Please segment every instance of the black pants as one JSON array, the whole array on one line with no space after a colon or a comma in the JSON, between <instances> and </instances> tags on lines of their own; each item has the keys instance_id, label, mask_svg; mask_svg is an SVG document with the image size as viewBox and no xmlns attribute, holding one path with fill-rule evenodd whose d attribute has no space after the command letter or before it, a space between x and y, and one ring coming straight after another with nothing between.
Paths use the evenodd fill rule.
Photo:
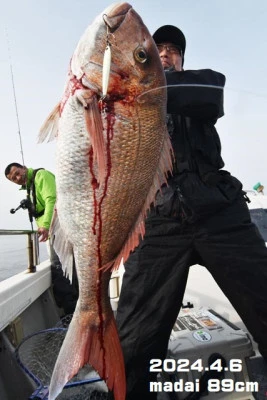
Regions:
<instances>
[{"instance_id":1,"label":"black pants","mask_svg":"<svg viewBox=\"0 0 267 400\"><path fill-rule=\"evenodd\" d=\"M117 323L125 359L127 382L127 400L145 399L156 399L156 393L149 393L149 381L155 381L156 377L148 373L151 358L164 358L166 355L169 337L182 303L190 265L198 263L206 267L239 314L255 341L259 344L261 353L267 357L267 251L265 244L256 227L252 224L245 200L241 198L231 205L211 217L193 224L182 224L178 219L158 217L148 218L146 226L146 235L140 245L131 255L126 263L117 316Z\"/></svg>"},{"instance_id":2,"label":"black pants","mask_svg":"<svg viewBox=\"0 0 267 400\"><path fill-rule=\"evenodd\" d=\"M76 270L74 264L72 282L64 275L62 268L59 258L56 253L51 243L50 244L50 256L51 266L52 282L52 286L54 298L56 303L59 308L63 308L65 315L73 314L76 306L77 300L79 296L79 291Z\"/></svg>"}]
</instances>

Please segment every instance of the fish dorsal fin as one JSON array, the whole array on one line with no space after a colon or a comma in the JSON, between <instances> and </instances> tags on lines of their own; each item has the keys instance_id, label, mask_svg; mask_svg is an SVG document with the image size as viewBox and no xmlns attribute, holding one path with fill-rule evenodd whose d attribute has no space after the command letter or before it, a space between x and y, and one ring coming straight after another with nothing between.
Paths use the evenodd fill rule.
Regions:
<instances>
[{"instance_id":1,"label":"fish dorsal fin","mask_svg":"<svg viewBox=\"0 0 267 400\"><path fill-rule=\"evenodd\" d=\"M41 127L40 130L38 137L38 143L42 143L43 142L47 139L48 142L54 140L57 135L58 129L58 124L60 117L60 110L61 102L59 102L54 108L49 115Z\"/></svg>"},{"instance_id":2,"label":"fish dorsal fin","mask_svg":"<svg viewBox=\"0 0 267 400\"><path fill-rule=\"evenodd\" d=\"M73 269L74 265L73 250L73 246L68 239L65 234L60 224L57 213L56 208L55 208L50 228L50 236L52 243L53 247L59 258L62 265L63 272L69 279L72 283Z\"/></svg>"},{"instance_id":3,"label":"fish dorsal fin","mask_svg":"<svg viewBox=\"0 0 267 400\"><path fill-rule=\"evenodd\" d=\"M91 90L78 90L76 93L78 99L84 107L84 112L86 127L88 133L90 137L91 142L93 151L93 161L97 163L98 169L98 174L97 174L99 185L103 184L106 176L106 154L103 125L97 97Z\"/></svg>"}]
</instances>

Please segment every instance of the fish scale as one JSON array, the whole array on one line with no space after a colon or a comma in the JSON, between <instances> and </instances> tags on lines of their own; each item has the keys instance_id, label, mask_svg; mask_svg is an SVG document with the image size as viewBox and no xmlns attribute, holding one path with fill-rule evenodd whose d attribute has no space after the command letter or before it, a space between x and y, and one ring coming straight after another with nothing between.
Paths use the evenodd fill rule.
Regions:
<instances>
[{"instance_id":1,"label":"fish scale","mask_svg":"<svg viewBox=\"0 0 267 400\"><path fill-rule=\"evenodd\" d=\"M59 255L64 270L71 276L72 259L74 255L79 284L79 297L74 314L54 368L49 389L49 400L54 400L69 380L87 363L91 364L114 393L115 400L125 400L126 384L123 357L115 322L108 295L108 291L111 269L118 268L122 259L126 260L130 252L135 248L144 232L144 220L147 211L161 185L166 181L166 176L172 167L172 150L165 122L166 114L166 99L165 78L155 43L140 17L127 2L108 7L87 29L77 45L73 55L62 101L54 109L41 129L40 139L57 134L56 168L57 202L51 229L55 249ZM107 39L107 24L112 35L110 39L111 61L110 70L103 67L103 60ZM102 92L102 82L109 83Z\"/></svg>"},{"instance_id":2,"label":"fish scale","mask_svg":"<svg viewBox=\"0 0 267 400\"><path fill-rule=\"evenodd\" d=\"M150 123L151 114L154 115L155 109L150 112L147 109L143 111L144 117L142 117L141 112L135 112L135 119L142 122L142 126L139 125L138 133L142 132L141 137L136 136L133 140L129 140L133 131L131 128L132 124L128 123L128 129L124 131L124 135L128 140L123 148L120 149L120 153L114 155L116 162L113 166L113 157L111 161L112 168L114 167L116 173L110 177L109 185L106 198L103 205L103 218L109 222L102 234L103 243L110 246L113 251L115 257L117 248L120 249L125 241L130 229L134 224L141 212L147 196L147 188L151 187L160 156L158 149L163 147L163 137L160 141L155 131L155 124ZM115 230L121 233L119 237L111 235ZM164 131L165 127L162 123L158 124L158 128ZM112 213L114 226L111 226L109 217ZM116 147L116 139L114 136L112 146ZM121 133L121 126L114 130ZM150 152L158 156L149 157ZM123 204L123 214L120 206ZM116 201L120 197L120 202ZM130 161L127 163L127 157ZM108 258L105 262L109 262Z\"/></svg>"}]
</instances>

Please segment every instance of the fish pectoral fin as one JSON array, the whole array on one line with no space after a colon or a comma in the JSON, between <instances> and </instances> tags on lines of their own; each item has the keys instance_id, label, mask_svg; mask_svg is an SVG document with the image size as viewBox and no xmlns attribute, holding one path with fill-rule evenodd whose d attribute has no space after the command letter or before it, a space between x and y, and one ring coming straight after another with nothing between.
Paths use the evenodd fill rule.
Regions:
<instances>
[{"instance_id":1,"label":"fish pectoral fin","mask_svg":"<svg viewBox=\"0 0 267 400\"><path fill-rule=\"evenodd\" d=\"M61 102L59 102L54 108L49 115L41 127L39 132L38 139L38 143L41 143L45 141L46 138L48 142L54 140L57 135L58 129L58 124L60 117L60 108Z\"/></svg>"},{"instance_id":2,"label":"fish pectoral fin","mask_svg":"<svg viewBox=\"0 0 267 400\"><path fill-rule=\"evenodd\" d=\"M50 239L53 247L59 258L62 265L62 269L65 275L69 278L70 282L72 282L74 263L73 246L68 239L65 234L60 224L57 213L55 208L50 228Z\"/></svg>"},{"instance_id":3,"label":"fish pectoral fin","mask_svg":"<svg viewBox=\"0 0 267 400\"><path fill-rule=\"evenodd\" d=\"M105 146L104 132L102 120L101 113L99 109L97 96L90 90L77 90L76 93L77 98L84 108L84 114L86 126L87 131L90 137L91 142L93 151L93 160L97 162L98 170L97 179L100 185L103 184L106 176L107 166L106 167L107 160Z\"/></svg>"},{"instance_id":4,"label":"fish pectoral fin","mask_svg":"<svg viewBox=\"0 0 267 400\"><path fill-rule=\"evenodd\" d=\"M54 368L49 389L49 400L54 400L59 394L67 382L88 362L106 383L109 389L113 391L115 400L125 400L126 390L126 384L123 355L120 344L115 321L113 316L108 322L104 323L103 330L95 325L85 324L85 320L82 313L75 311L73 318L62 346Z\"/></svg>"}]
</instances>

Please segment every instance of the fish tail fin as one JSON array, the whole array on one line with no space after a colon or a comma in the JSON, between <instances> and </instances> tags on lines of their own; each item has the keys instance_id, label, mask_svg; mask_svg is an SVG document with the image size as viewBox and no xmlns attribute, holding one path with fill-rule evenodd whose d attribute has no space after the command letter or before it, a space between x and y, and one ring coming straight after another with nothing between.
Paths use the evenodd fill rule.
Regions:
<instances>
[{"instance_id":1,"label":"fish tail fin","mask_svg":"<svg viewBox=\"0 0 267 400\"><path fill-rule=\"evenodd\" d=\"M126 390L126 383L124 367L124 362L115 321L114 316L108 321L103 323L103 328L102 333L99 327L85 323L83 318L79 318L79 315L75 316L75 312L54 368L49 389L49 400L54 400L61 392L66 383L88 362L106 383L109 390L113 390L115 400L125 400Z\"/></svg>"}]
</instances>

